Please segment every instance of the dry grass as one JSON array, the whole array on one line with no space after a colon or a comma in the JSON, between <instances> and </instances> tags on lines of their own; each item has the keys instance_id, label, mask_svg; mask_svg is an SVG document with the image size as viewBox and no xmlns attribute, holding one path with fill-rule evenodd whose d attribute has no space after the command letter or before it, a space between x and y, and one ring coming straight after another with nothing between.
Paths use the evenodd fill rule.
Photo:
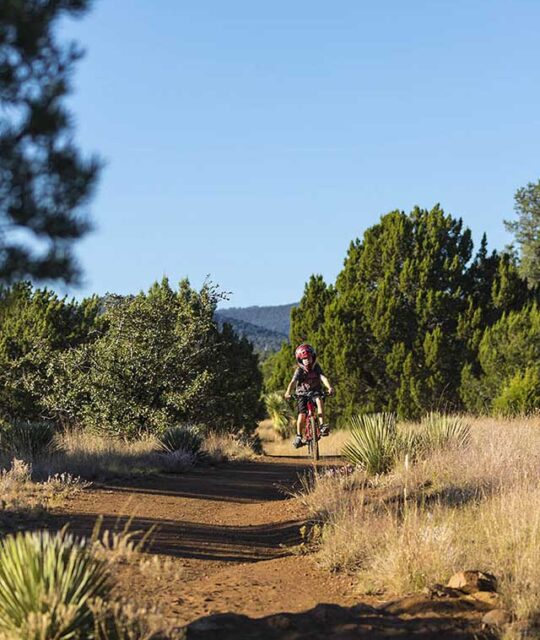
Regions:
<instances>
[{"instance_id":1,"label":"dry grass","mask_svg":"<svg viewBox=\"0 0 540 640\"><path fill-rule=\"evenodd\" d=\"M35 476L44 477L60 473L68 473L91 480L104 480L117 477L131 477L163 472L168 473L182 473L190 470L199 462L199 458L188 451L164 451L156 439L152 437L131 442L96 435L82 431L71 431L57 436L57 443L53 454L35 462L34 466ZM254 454L251 448L232 436L211 434L205 438L201 451L202 459L215 463L231 460L242 460L252 458Z\"/></svg>"},{"instance_id":2,"label":"dry grass","mask_svg":"<svg viewBox=\"0 0 540 640\"><path fill-rule=\"evenodd\" d=\"M268 455L298 457L306 457L306 448L294 449L292 445L293 438L282 440L274 431L271 421L267 420L259 424L258 433L262 441L265 454ZM338 430L333 430L328 437L325 437L320 440L320 450L322 456L340 456L342 449L349 436L348 431Z\"/></svg>"},{"instance_id":3,"label":"dry grass","mask_svg":"<svg viewBox=\"0 0 540 640\"><path fill-rule=\"evenodd\" d=\"M239 439L232 435L222 434L210 434L205 439L202 449L205 454L214 462L223 462L231 460L249 460L255 457L253 449Z\"/></svg>"},{"instance_id":4,"label":"dry grass","mask_svg":"<svg viewBox=\"0 0 540 640\"><path fill-rule=\"evenodd\" d=\"M48 472L66 471L90 479L103 479L111 477L133 476L152 473L162 470L169 470L167 466L168 459L167 455L158 453L159 447L156 438L149 438L131 442L127 442L117 439L100 436L85 432L76 430L59 435L55 454L41 463L40 467ZM178 460L179 472L191 467L193 462Z\"/></svg>"},{"instance_id":5,"label":"dry grass","mask_svg":"<svg viewBox=\"0 0 540 640\"><path fill-rule=\"evenodd\" d=\"M540 621L540 566L538 550L540 543L540 418L505 421L492 419L472 420L472 441L466 449L434 452L426 459L413 466L400 464L391 474L370 478L358 472L344 478L321 475L308 487L304 488L302 498L322 531L317 557L320 565L333 570L346 570L356 573L361 591L401 594L418 590L434 582L444 582L458 569L480 569L498 576L502 600L517 619L533 623Z\"/></svg>"},{"instance_id":6,"label":"dry grass","mask_svg":"<svg viewBox=\"0 0 540 640\"><path fill-rule=\"evenodd\" d=\"M110 602L98 603L97 619L107 620L109 625L112 618L117 626L121 638L139 640L161 637L172 638L176 637L170 623L165 621L163 613L150 602L143 602L133 589L133 584L144 582L146 592L152 593L160 589L162 585L177 582L185 578L186 572L182 559L145 552L151 544L154 531L151 529L145 533L132 529L132 521L128 520L113 530L101 530L101 520L96 523L92 537L92 552L108 565L109 572L115 577ZM112 635L111 640L117 636Z\"/></svg>"},{"instance_id":7,"label":"dry grass","mask_svg":"<svg viewBox=\"0 0 540 640\"><path fill-rule=\"evenodd\" d=\"M48 509L61 504L67 499L82 491L88 485L79 479L67 473L52 475L43 482L32 482L32 469L31 465L20 460L14 459L8 469L0 469L0 531L2 527L2 519L9 523L14 513L28 517L38 517Z\"/></svg>"}]
</instances>

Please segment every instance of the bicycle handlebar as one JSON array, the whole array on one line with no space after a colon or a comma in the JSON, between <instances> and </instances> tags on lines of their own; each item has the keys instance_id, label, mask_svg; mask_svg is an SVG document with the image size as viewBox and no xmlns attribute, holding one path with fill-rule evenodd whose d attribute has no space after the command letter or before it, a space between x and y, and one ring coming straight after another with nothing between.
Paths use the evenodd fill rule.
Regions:
<instances>
[{"instance_id":1,"label":"bicycle handlebar","mask_svg":"<svg viewBox=\"0 0 540 640\"><path fill-rule=\"evenodd\" d=\"M300 397L313 397L317 396L323 398L324 398L335 395L334 393L331 394L326 391L308 391L308 392L297 394L299 393L293 393L290 397L294 399L298 399Z\"/></svg>"}]
</instances>

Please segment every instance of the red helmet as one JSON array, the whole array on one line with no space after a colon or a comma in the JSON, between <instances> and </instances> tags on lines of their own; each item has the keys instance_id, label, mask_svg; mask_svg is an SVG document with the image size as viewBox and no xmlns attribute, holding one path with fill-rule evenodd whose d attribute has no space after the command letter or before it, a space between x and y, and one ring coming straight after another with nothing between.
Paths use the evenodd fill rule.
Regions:
<instances>
[{"instance_id":1,"label":"red helmet","mask_svg":"<svg viewBox=\"0 0 540 640\"><path fill-rule=\"evenodd\" d=\"M296 348L295 353L295 357L297 362L302 368L306 368L302 361L305 359L310 359L311 361L308 366L309 369L315 363L317 355L314 349L311 345L307 343L303 343Z\"/></svg>"}]
</instances>

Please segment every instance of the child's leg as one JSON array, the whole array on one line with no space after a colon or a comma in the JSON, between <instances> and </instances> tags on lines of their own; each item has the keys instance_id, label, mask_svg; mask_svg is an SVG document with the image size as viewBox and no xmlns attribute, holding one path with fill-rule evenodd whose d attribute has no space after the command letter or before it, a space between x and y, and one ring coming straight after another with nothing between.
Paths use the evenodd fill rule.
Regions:
<instances>
[{"instance_id":1,"label":"child's leg","mask_svg":"<svg viewBox=\"0 0 540 640\"><path fill-rule=\"evenodd\" d=\"M324 423L324 404L322 398L316 396L316 400L318 416L321 433L322 436L328 436L330 431L329 426Z\"/></svg>"},{"instance_id":2,"label":"child's leg","mask_svg":"<svg viewBox=\"0 0 540 640\"><path fill-rule=\"evenodd\" d=\"M303 436L303 427L305 423L305 419L306 417L304 413L300 413L298 414L297 423L297 435Z\"/></svg>"},{"instance_id":3,"label":"child's leg","mask_svg":"<svg viewBox=\"0 0 540 640\"><path fill-rule=\"evenodd\" d=\"M324 403L322 398L318 396L314 399L316 399L317 410L318 414L319 424L322 425L324 424Z\"/></svg>"}]
</instances>

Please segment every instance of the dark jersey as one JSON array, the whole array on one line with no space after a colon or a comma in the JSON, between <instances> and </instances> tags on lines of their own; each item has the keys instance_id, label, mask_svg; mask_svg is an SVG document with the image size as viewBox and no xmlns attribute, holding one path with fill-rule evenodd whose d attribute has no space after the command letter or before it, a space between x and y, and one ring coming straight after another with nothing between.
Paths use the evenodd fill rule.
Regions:
<instances>
[{"instance_id":1,"label":"dark jersey","mask_svg":"<svg viewBox=\"0 0 540 640\"><path fill-rule=\"evenodd\" d=\"M298 366L294 374L293 379L296 384L296 394L302 394L311 391L322 391L322 385L321 376L324 375L321 366L316 362L311 370L307 372Z\"/></svg>"}]
</instances>

